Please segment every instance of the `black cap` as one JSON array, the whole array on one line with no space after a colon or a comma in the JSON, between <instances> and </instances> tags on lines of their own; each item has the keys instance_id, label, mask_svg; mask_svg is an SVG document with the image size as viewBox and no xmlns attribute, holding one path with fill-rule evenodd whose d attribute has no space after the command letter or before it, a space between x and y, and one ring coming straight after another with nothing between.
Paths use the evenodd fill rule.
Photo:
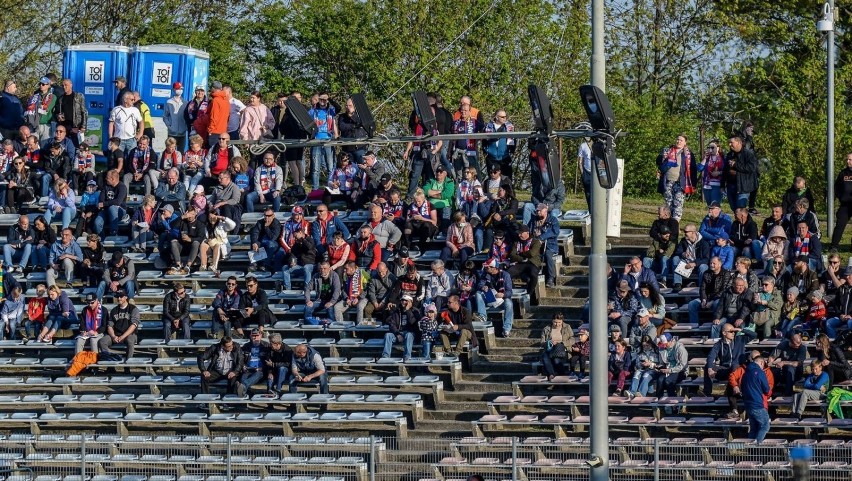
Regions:
<instances>
[{"instance_id":1,"label":"black cap","mask_svg":"<svg viewBox=\"0 0 852 481\"><path fill-rule=\"evenodd\" d=\"M709 204L708 208L719 208L721 207L719 202L717 201L713 201Z\"/></svg>"},{"instance_id":2,"label":"black cap","mask_svg":"<svg viewBox=\"0 0 852 481\"><path fill-rule=\"evenodd\" d=\"M112 266L116 266L120 263L124 256L123 256L122 252L118 251L112 252L112 256L110 261L110 265Z\"/></svg>"},{"instance_id":3,"label":"black cap","mask_svg":"<svg viewBox=\"0 0 852 481\"><path fill-rule=\"evenodd\" d=\"M494 233L494 239L503 239L505 238L505 234L504 231L500 230L496 230Z\"/></svg>"},{"instance_id":4,"label":"black cap","mask_svg":"<svg viewBox=\"0 0 852 481\"><path fill-rule=\"evenodd\" d=\"M380 179L381 183L385 183L391 180L391 176L388 174L383 174Z\"/></svg>"},{"instance_id":5,"label":"black cap","mask_svg":"<svg viewBox=\"0 0 852 481\"><path fill-rule=\"evenodd\" d=\"M807 264L809 261L809 260L808 256L804 255L800 255L796 257L795 262L802 262Z\"/></svg>"},{"instance_id":6,"label":"black cap","mask_svg":"<svg viewBox=\"0 0 852 481\"><path fill-rule=\"evenodd\" d=\"M402 258L408 258L410 254L409 252L409 248L404 246L400 247L398 255Z\"/></svg>"},{"instance_id":7,"label":"black cap","mask_svg":"<svg viewBox=\"0 0 852 481\"><path fill-rule=\"evenodd\" d=\"M95 301L98 299L95 293L90 293L86 295L85 300L87 302Z\"/></svg>"},{"instance_id":8,"label":"black cap","mask_svg":"<svg viewBox=\"0 0 852 481\"><path fill-rule=\"evenodd\" d=\"M492 172L500 172L501 170L501 168L499 164L492 164L490 167L489 171Z\"/></svg>"},{"instance_id":9,"label":"black cap","mask_svg":"<svg viewBox=\"0 0 852 481\"><path fill-rule=\"evenodd\" d=\"M439 165L435 170L436 173L441 172L446 172L446 169L441 165Z\"/></svg>"},{"instance_id":10,"label":"black cap","mask_svg":"<svg viewBox=\"0 0 852 481\"><path fill-rule=\"evenodd\" d=\"M671 234L671 229L666 225L661 225L659 228L659 234L662 235L667 234Z\"/></svg>"},{"instance_id":11,"label":"black cap","mask_svg":"<svg viewBox=\"0 0 852 481\"><path fill-rule=\"evenodd\" d=\"M518 229L518 233L529 233L530 231L529 227L526 225L521 225Z\"/></svg>"},{"instance_id":12,"label":"black cap","mask_svg":"<svg viewBox=\"0 0 852 481\"><path fill-rule=\"evenodd\" d=\"M127 292L123 289L119 289L115 292L115 296L116 298L127 297Z\"/></svg>"}]
</instances>

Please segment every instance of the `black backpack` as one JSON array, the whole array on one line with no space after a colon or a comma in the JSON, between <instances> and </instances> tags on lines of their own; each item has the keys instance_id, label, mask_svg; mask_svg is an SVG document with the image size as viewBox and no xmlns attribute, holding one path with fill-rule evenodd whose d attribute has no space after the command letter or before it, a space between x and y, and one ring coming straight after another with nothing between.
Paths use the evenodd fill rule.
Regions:
<instances>
[{"instance_id":1,"label":"black backpack","mask_svg":"<svg viewBox=\"0 0 852 481\"><path fill-rule=\"evenodd\" d=\"M307 197L305 190L301 185L294 185L287 188L282 191L282 200L285 205L291 206L298 202L305 200Z\"/></svg>"}]
</instances>

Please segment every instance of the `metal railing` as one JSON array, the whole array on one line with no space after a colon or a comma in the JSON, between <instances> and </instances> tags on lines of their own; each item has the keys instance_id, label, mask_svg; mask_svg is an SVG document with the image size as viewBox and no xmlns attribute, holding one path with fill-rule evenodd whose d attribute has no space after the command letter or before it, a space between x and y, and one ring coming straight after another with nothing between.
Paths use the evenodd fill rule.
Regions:
<instances>
[{"instance_id":1,"label":"metal railing","mask_svg":"<svg viewBox=\"0 0 852 481\"><path fill-rule=\"evenodd\" d=\"M423 439L418 438L253 436L111 436L12 435L0 441L0 474L7 481L295 481L376 481L463 480L472 474L481 474L487 481L572 480L588 480L590 455L588 440L579 438L515 437ZM757 444L719 439L681 440L642 439L618 440L610 445L610 478L629 480L761 479L775 481L803 479L802 467L809 468L811 480L850 480L849 462L852 458L852 443L826 441L808 445L811 463L798 464L789 457L794 444L785 442Z\"/></svg>"}]
</instances>

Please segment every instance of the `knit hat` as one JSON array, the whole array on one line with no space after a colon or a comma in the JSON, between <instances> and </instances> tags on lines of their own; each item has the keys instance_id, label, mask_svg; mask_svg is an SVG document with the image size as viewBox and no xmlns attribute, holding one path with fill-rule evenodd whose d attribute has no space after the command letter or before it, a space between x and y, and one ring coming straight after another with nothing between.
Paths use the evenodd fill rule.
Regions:
<instances>
[{"instance_id":1,"label":"knit hat","mask_svg":"<svg viewBox=\"0 0 852 481\"><path fill-rule=\"evenodd\" d=\"M798 297L799 294L799 290L796 286L788 288L787 293L789 295L791 294L797 297Z\"/></svg>"}]
</instances>

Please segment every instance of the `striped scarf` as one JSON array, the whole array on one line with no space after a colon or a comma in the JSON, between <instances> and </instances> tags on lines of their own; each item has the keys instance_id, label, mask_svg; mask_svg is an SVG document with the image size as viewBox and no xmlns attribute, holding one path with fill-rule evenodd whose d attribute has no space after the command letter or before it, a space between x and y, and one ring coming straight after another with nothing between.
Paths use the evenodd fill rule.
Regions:
<instances>
[{"instance_id":1,"label":"striped scarf","mask_svg":"<svg viewBox=\"0 0 852 481\"><path fill-rule=\"evenodd\" d=\"M809 248L810 232L804 238L797 236L795 240L794 248L795 250L796 256L802 255L807 256L809 255Z\"/></svg>"}]
</instances>

